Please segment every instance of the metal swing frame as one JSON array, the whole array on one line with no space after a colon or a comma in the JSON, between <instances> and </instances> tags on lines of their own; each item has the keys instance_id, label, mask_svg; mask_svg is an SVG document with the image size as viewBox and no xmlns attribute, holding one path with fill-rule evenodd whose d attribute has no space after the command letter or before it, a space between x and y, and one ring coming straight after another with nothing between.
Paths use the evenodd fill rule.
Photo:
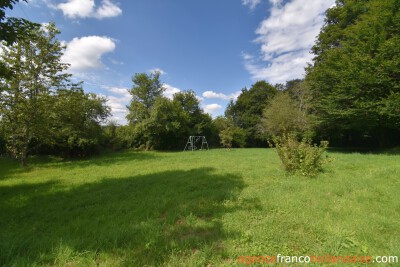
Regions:
<instances>
[{"instance_id":1,"label":"metal swing frame","mask_svg":"<svg viewBox=\"0 0 400 267\"><path fill-rule=\"evenodd\" d=\"M205 149L209 150L208 144L205 136L189 136L188 140L184 149L184 151L190 151L201 150ZM196 143L200 143L201 140L201 146L199 149L196 147Z\"/></svg>"}]
</instances>

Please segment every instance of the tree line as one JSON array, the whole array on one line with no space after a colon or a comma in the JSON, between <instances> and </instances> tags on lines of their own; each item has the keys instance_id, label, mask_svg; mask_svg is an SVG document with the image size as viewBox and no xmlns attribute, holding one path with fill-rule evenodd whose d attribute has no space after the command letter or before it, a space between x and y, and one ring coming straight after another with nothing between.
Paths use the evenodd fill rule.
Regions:
<instances>
[{"instance_id":1,"label":"tree line","mask_svg":"<svg viewBox=\"0 0 400 267\"><path fill-rule=\"evenodd\" d=\"M0 151L26 164L28 154L56 154L65 157L86 156L104 149L121 149L130 148L141 149L178 150L183 148L189 135L205 135L212 147L266 147L272 138L290 132L301 138L317 141L328 140L331 146L343 147L378 148L400 145L400 28L399 1L393 0L337 0L335 6L327 10L325 23L312 49L314 56L313 62L306 68L305 78L274 85L259 80L249 88L244 88L238 98L230 101L223 116L213 118L202 110L194 91L190 90L177 93L170 99L163 96L164 88L159 73L137 73L132 78L131 101L128 107L127 125L118 125L112 121L107 123L111 110L106 104L106 99L91 93L85 93L80 83L72 83L67 64L62 63L60 59L65 48L57 39L59 32L54 24L40 25L23 20L4 17L4 9L18 1L7 1L1 7L1 33L2 48L0 70Z\"/></svg>"}]
</instances>

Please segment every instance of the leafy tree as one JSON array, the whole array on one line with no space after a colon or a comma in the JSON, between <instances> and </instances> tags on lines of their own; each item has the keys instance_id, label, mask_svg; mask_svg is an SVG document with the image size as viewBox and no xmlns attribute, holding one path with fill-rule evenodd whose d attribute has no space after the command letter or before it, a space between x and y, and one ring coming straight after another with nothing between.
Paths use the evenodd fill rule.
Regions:
<instances>
[{"instance_id":1,"label":"leafy tree","mask_svg":"<svg viewBox=\"0 0 400 267\"><path fill-rule=\"evenodd\" d=\"M186 138L190 135L207 135L211 130L211 124L212 120L210 116L202 111L200 104L194 92L190 90L174 94L173 99L171 100L162 96L164 90L163 85L159 79L160 73L156 72L149 75L144 73L136 74L133 79L134 85L131 91L132 99L129 109L130 111L127 117L130 123L132 146L137 148L146 149L180 149L184 146Z\"/></svg>"},{"instance_id":2,"label":"leafy tree","mask_svg":"<svg viewBox=\"0 0 400 267\"><path fill-rule=\"evenodd\" d=\"M183 107L180 101L171 101L170 99L163 97L158 97L156 101L151 113L149 127L149 139L154 149L182 149L191 123L189 113Z\"/></svg>"},{"instance_id":3,"label":"leafy tree","mask_svg":"<svg viewBox=\"0 0 400 267\"><path fill-rule=\"evenodd\" d=\"M22 38L26 38L29 33L36 28L38 28L40 25L21 18L6 18L5 13L5 9L12 9L14 4L20 1L18 0L2 0L0 3L0 45L4 41L7 45L11 45L13 43L18 39ZM6 67L3 62L0 62L0 77L3 77L7 75L11 75L9 71ZM26 2L26 0L22 0Z\"/></svg>"},{"instance_id":4,"label":"leafy tree","mask_svg":"<svg viewBox=\"0 0 400 267\"><path fill-rule=\"evenodd\" d=\"M229 120L225 117L223 116L217 116L216 118L212 120L211 128L211 132L210 136L207 136L207 140L209 144L209 145L218 146L221 144L220 134L223 130L227 128L229 124Z\"/></svg>"},{"instance_id":5,"label":"leafy tree","mask_svg":"<svg viewBox=\"0 0 400 267\"><path fill-rule=\"evenodd\" d=\"M110 114L110 109L106 105L106 99L98 96L92 93L85 93L82 88L80 86L67 89L58 90L57 94L54 96L55 100L52 109L51 136L54 149L65 157L78 156L85 156L91 154L97 150L102 143L103 133L101 125Z\"/></svg>"},{"instance_id":6,"label":"leafy tree","mask_svg":"<svg viewBox=\"0 0 400 267\"><path fill-rule=\"evenodd\" d=\"M326 24L322 30L313 49L315 55L314 64L307 69L307 80L310 86L313 102L313 106L320 120L319 129L320 133L327 136L338 145L378 145L383 146L397 142L400 131L396 105L400 91L400 52L399 48L400 38L400 2L396 0L389 0L385 1L377 0L360 1L354 0L341 0L327 12Z\"/></svg>"},{"instance_id":7,"label":"leafy tree","mask_svg":"<svg viewBox=\"0 0 400 267\"><path fill-rule=\"evenodd\" d=\"M229 125L228 127L222 130L219 134L220 140L221 140L221 144L228 149L229 149L235 146L238 147L244 147L246 142L245 140L246 136L245 135L245 131L239 127L235 125Z\"/></svg>"},{"instance_id":8,"label":"leafy tree","mask_svg":"<svg viewBox=\"0 0 400 267\"><path fill-rule=\"evenodd\" d=\"M157 99L158 98L162 97L162 94L165 89L160 80L160 73L158 72L149 74L143 73L136 73L132 79L134 85L130 91L132 98L130 105L128 106L129 112L127 116L130 127L130 134L132 141L131 145L134 147L140 147L146 149L151 149L154 145L152 142L151 120L150 119L151 113Z\"/></svg>"},{"instance_id":9,"label":"leafy tree","mask_svg":"<svg viewBox=\"0 0 400 267\"><path fill-rule=\"evenodd\" d=\"M18 0L2 0L0 3L0 42L5 40L7 44L11 44L16 41L19 31L24 27L21 27L25 24L28 24L28 21L24 20L24 19L6 18L5 14L5 10L8 9L13 9L13 5L14 5L20 1ZM27 2L27 0L22 1Z\"/></svg>"},{"instance_id":10,"label":"leafy tree","mask_svg":"<svg viewBox=\"0 0 400 267\"><path fill-rule=\"evenodd\" d=\"M267 104L268 100L272 98L277 91L275 87L264 81L257 81L249 90L244 88L236 101L236 102L231 101L226 109L225 116L233 121L235 125L245 130L246 134L246 146L259 146L265 143L261 136L258 135L257 126L260 120L263 110Z\"/></svg>"},{"instance_id":11,"label":"leafy tree","mask_svg":"<svg viewBox=\"0 0 400 267\"><path fill-rule=\"evenodd\" d=\"M233 147L244 147L246 143L246 132L241 128L234 124L230 118L219 116L212 121L212 127L214 131L214 135L218 136L218 140L221 145L229 149Z\"/></svg>"},{"instance_id":12,"label":"leafy tree","mask_svg":"<svg viewBox=\"0 0 400 267\"><path fill-rule=\"evenodd\" d=\"M187 136L194 135L203 135L207 136L211 135L211 129L212 119L210 115L204 112L200 106L200 103L196 95L192 90L185 91L179 92L173 95L173 102L178 102L181 108L185 113L188 118L187 132L183 133Z\"/></svg>"},{"instance_id":13,"label":"leafy tree","mask_svg":"<svg viewBox=\"0 0 400 267\"><path fill-rule=\"evenodd\" d=\"M306 81L299 79L295 79L297 80L291 80L286 82L286 85L282 91L283 91L287 92L292 99L298 103L298 106L301 111L305 113L310 113L312 110L312 101L309 86Z\"/></svg>"},{"instance_id":14,"label":"leafy tree","mask_svg":"<svg viewBox=\"0 0 400 267\"><path fill-rule=\"evenodd\" d=\"M160 80L160 72L156 72L149 75L145 73L136 73L132 79L133 83L132 89L128 92L133 96L129 107L128 105L129 113L127 116L129 123L133 125L141 122L150 117L151 110L154 105L157 98L162 96L165 89L162 84Z\"/></svg>"},{"instance_id":15,"label":"leafy tree","mask_svg":"<svg viewBox=\"0 0 400 267\"><path fill-rule=\"evenodd\" d=\"M5 63L6 67L11 70L12 74L0 80L0 106L1 122L4 126L8 149L12 156L20 160L22 165L26 165L30 142L34 139L40 139L43 135L48 126L49 121L47 112L51 106L51 94L57 90L66 86L69 75L64 72L68 66L60 61L63 49L62 44L55 38L59 32L53 23L42 28L38 28L30 32L29 38L20 38L12 45L3 47L3 52L0 59Z\"/></svg>"},{"instance_id":16,"label":"leafy tree","mask_svg":"<svg viewBox=\"0 0 400 267\"><path fill-rule=\"evenodd\" d=\"M268 106L264 109L262 118L260 123L259 128L263 134L266 134L266 136L281 135L285 133L304 133L308 128L309 123L308 120L307 115L301 108L300 102L295 100L291 98L287 92L280 92L269 102Z\"/></svg>"},{"instance_id":17,"label":"leafy tree","mask_svg":"<svg viewBox=\"0 0 400 267\"><path fill-rule=\"evenodd\" d=\"M105 145L112 150L117 150L128 147L125 136L122 134L120 134L124 131L122 129L127 127L125 126L121 126L114 120L110 120L103 128L105 141Z\"/></svg>"},{"instance_id":18,"label":"leafy tree","mask_svg":"<svg viewBox=\"0 0 400 267\"><path fill-rule=\"evenodd\" d=\"M230 149L231 149L233 141L234 135L233 131L229 128L225 128L227 129L222 130L219 135L220 137L221 143L225 148Z\"/></svg>"}]
</instances>

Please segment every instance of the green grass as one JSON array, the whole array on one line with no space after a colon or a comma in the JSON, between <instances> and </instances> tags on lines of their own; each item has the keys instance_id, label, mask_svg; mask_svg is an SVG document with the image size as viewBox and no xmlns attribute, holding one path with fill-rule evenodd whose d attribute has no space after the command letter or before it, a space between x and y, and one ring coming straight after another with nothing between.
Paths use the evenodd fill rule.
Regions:
<instances>
[{"instance_id":1,"label":"green grass","mask_svg":"<svg viewBox=\"0 0 400 267\"><path fill-rule=\"evenodd\" d=\"M64 161L53 158L33 158L28 169L21 169L16 163L0 158L0 266L236 266L238 256L255 255L374 255L400 255L400 155L388 155L328 153L334 159L325 172L314 178L285 175L274 149L239 149L230 151L222 150L166 153L158 152L130 152L112 153L82 161Z\"/></svg>"}]
</instances>

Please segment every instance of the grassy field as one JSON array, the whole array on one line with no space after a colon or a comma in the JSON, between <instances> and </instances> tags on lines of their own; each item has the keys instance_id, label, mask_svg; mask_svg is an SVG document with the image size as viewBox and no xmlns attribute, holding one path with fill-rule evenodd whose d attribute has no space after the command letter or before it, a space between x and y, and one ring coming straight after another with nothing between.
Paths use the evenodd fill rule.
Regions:
<instances>
[{"instance_id":1,"label":"grassy field","mask_svg":"<svg viewBox=\"0 0 400 267\"><path fill-rule=\"evenodd\" d=\"M400 255L400 155L328 153L335 160L316 178L285 175L275 151L271 149L239 149L230 151L222 150L166 153L160 152L127 152L113 153L82 161L62 161L58 159L32 159L30 167L25 170L7 159L0 159L0 266L237 266L239 256L262 255L373 255Z\"/></svg>"}]
</instances>

